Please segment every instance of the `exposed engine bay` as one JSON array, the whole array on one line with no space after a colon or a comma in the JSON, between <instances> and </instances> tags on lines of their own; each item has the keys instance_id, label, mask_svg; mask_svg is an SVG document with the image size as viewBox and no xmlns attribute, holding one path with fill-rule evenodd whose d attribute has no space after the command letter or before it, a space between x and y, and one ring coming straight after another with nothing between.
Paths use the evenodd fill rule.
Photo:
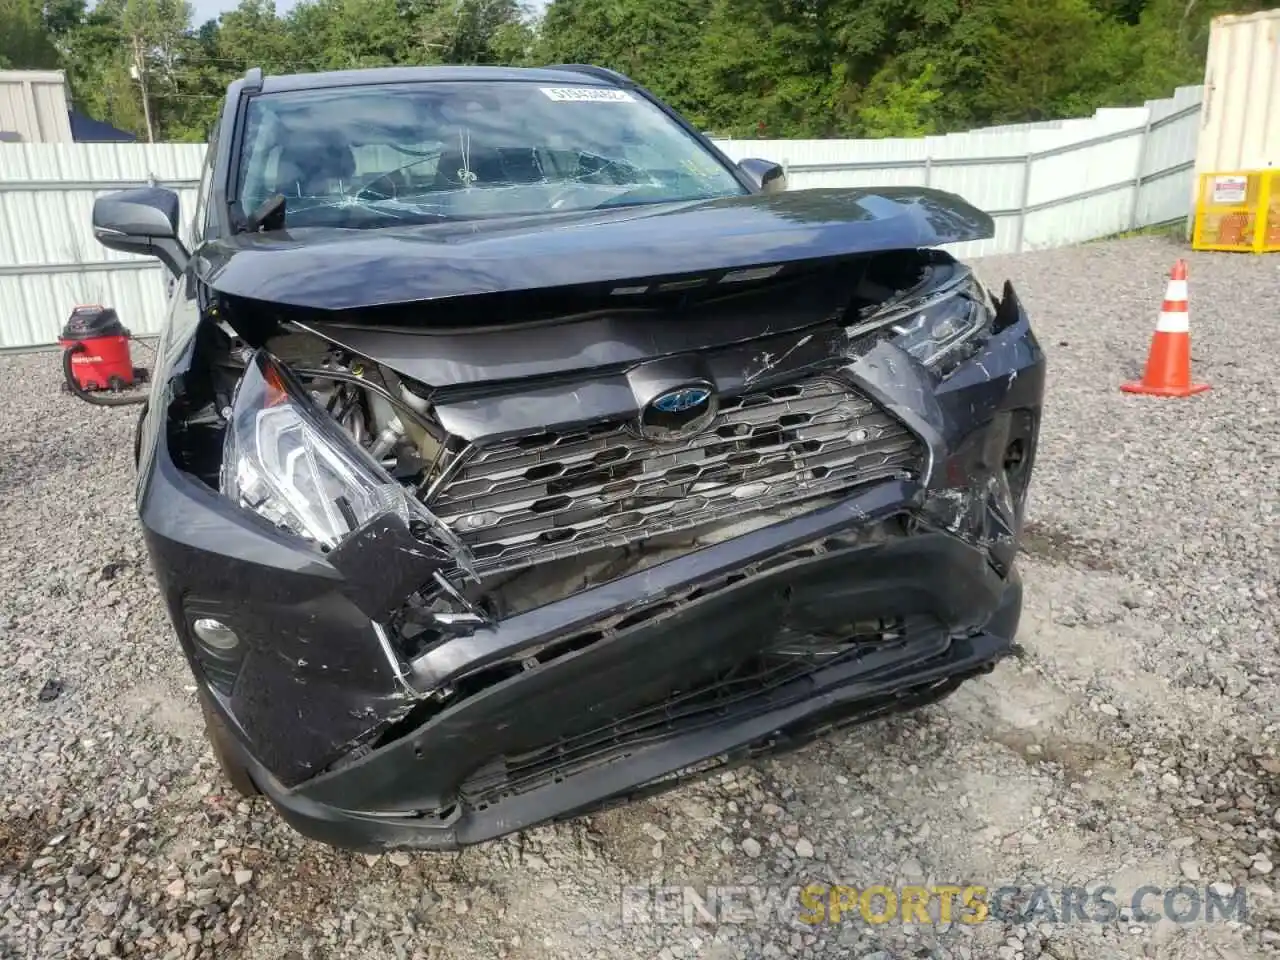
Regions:
<instances>
[{"instance_id":1,"label":"exposed engine bay","mask_svg":"<svg viewBox=\"0 0 1280 960\"><path fill-rule=\"evenodd\" d=\"M861 484L919 473L921 444L894 416L828 372L888 337L909 337L922 309L968 285L975 300L962 316L934 324L919 341L922 359L964 345L971 321L990 324L995 303L968 270L938 251L913 251L847 261L839 266L840 284L852 292L846 308L787 335L771 354L771 340L738 354L740 389L712 397L699 431L684 434L669 428L681 418L656 411L609 416L570 426L540 422L514 431L510 409L532 403L531 389L557 385L554 378L466 385L460 390L421 382L315 331L319 325L289 320L273 324L257 349L224 318L204 334L210 402L191 410L203 390L190 391L169 426L185 435L173 448L186 453L188 469L249 509L330 551L369 516L339 496L330 517L306 514L315 501L306 484L326 486L373 465L401 489L406 520L445 525L430 538L451 560L451 569L399 602L389 597L388 626L404 657L412 657L453 632L506 618L668 559L819 508ZM332 456L332 444L277 446L287 434L326 429L313 417L319 412L359 446L366 464L316 460ZM462 405L486 403L510 420L495 432L450 430ZM281 390L243 431L234 428L252 378L256 390ZM313 412L266 429L267 417L280 420L291 392L283 376L310 398ZM789 286L765 270L746 287ZM261 484L264 474L293 477L271 490ZM700 383L707 378L675 370L674 379ZM384 508L394 497L388 487L375 495ZM264 378L247 377L257 364ZM514 350L520 338L506 330Z\"/></svg>"}]
</instances>

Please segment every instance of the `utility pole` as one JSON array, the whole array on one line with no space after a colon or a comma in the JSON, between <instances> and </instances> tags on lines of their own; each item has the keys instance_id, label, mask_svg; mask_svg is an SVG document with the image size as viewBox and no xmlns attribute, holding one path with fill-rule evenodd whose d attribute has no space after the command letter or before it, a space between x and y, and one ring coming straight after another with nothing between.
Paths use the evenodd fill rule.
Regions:
<instances>
[{"instance_id":1,"label":"utility pole","mask_svg":"<svg viewBox=\"0 0 1280 960\"><path fill-rule=\"evenodd\" d=\"M131 69L131 75L139 82L148 142L154 143L154 132L151 115L147 85L143 43L142 38L136 34L132 39L134 63Z\"/></svg>"}]
</instances>

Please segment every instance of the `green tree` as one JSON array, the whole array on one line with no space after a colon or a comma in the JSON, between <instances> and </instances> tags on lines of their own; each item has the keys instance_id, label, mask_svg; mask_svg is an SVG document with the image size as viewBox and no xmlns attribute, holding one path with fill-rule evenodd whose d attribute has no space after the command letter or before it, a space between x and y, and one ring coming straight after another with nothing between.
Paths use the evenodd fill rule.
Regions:
<instances>
[{"instance_id":1,"label":"green tree","mask_svg":"<svg viewBox=\"0 0 1280 960\"><path fill-rule=\"evenodd\" d=\"M60 55L54 43L53 34L44 20L42 5L36 0L0 0L0 67L15 69L44 69L55 68L60 65Z\"/></svg>"},{"instance_id":2,"label":"green tree","mask_svg":"<svg viewBox=\"0 0 1280 960\"><path fill-rule=\"evenodd\" d=\"M695 70L711 7L711 0L553 0L542 20L536 54L541 63L589 63L619 70L695 117L702 116Z\"/></svg>"},{"instance_id":3,"label":"green tree","mask_svg":"<svg viewBox=\"0 0 1280 960\"><path fill-rule=\"evenodd\" d=\"M1087 113L1105 103L1105 92L1113 86L1124 62L1125 26L1098 13L1086 0L1055 0L1051 4L1035 0L996 0L985 9L975 4L971 11L981 11L981 19L964 26L962 48L964 56L952 82L972 90L969 106L974 120L981 123L1033 121Z\"/></svg>"},{"instance_id":4,"label":"green tree","mask_svg":"<svg viewBox=\"0 0 1280 960\"><path fill-rule=\"evenodd\" d=\"M254 64L274 73L398 64L587 62L618 69L655 91L704 127L726 135L782 137L915 136L1007 122L1087 114L1099 107L1139 103L1201 80L1211 18L1261 9L1275 0L553 0L539 23L518 0L302 0L282 17L271 0L246 0L216 20L193 27L183 0L100 0L88 11L85 0L0 0L0 64L28 68L65 67L75 103L92 115L154 139L202 139L229 82Z\"/></svg>"},{"instance_id":5,"label":"green tree","mask_svg":"<svg viewBox=\"0 0 1280 960\"><path fill-rule=\"evenodd\" d=\"M422 47L429 52L429 62L460 64L488 64L518 61L526 57L532 41L532 33L522 19L522 11L516 0L440 0L437 6L422 17L417 29Z\"/></svg>"},{"instance_id":6,"label":"green tree","mask_svg":"<svg viewBox=\"0 0 1280 960\"><path fill-rule=\"evenodd\" d=\"M211 61L219 66L227 77L242 73L251 66L259 66L270 73L293 72L300 68L305 69L311 65L295 63L297 52L284 20L278 17L273 0L242 0L236 8L223 14L210 33L214 52L210 56Z\"/></svg>"},{"instance_id":7,"label":"green tree","mask_svg":"<svg viewBox=\"0 0 1280 960\"><path fill-rule=\"evenodd\" d=\"M872 78L857 110L859 133L865 137L919 137L937 133L939 127L937 106L943 95L935 77L936 72L933 63L926 63L922 71L911 78L897 78L890 67Z\"/></svg>"},{"instance_id":8,"label":"green tree","mask_svg":"<svg viewBox=\"0 0 1280 960\"><path fill-rule=\"evenodd\" d=\"M1130 35L1130 46L1126 53L1127 68L1104 97L1123 103L1139 103L1144 100L1166 96L1174 86L1203 82L1211 19L1220 15L1248 13L1274 6L1274 0L1147 0Z\"/></svg>"},{"instance_id":9,"label":"green tree","mask_svg":"<svg viewBox=\"0 0 1280 960\"><path fill-rule=\"evenodd\" d=\"M399 16L397 0L317 0L296 5L286 18L290 51L307 69L350 69L424 62L422 49L415 47L409 25Z\"/></svg>"},{"instance_id":10,"label":"green tree","mask_svg":"<svg viewBox=\"0 0 1280 960\"><path fill-rule=\"evenodd\" d=\"M138 85L146 135L149 141L155 141L158 127L157 119L153 115L153 100L161 96L176 97L183 96L177 70L181 63L190 19L190 6L182 0L103 0L98 7L106 13L114 12L118 18L119 31L129 62L129 73Z\"/></svg>"},{"instance_id":11,"label":"green tree","mask_svg":"<svg viewBox=\"0 0 1280 960\"><path fill-rule=\"evenodd\" d=\"M103 2L85 15L79 24L67 33L64 57L72 99L82 111L124 130L145 136L145 122L137 84L130 75L130 58L125 48L119 17L119 6Z\"/></svg>"}]
</instances>

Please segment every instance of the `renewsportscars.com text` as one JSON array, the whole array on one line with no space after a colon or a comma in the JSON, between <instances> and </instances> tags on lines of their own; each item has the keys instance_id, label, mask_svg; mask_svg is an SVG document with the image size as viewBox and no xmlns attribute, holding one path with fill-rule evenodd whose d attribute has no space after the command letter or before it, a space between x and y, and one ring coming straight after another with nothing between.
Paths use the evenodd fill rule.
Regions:
<instances>
[{"instance_id":1,"label":"renewsportscars.com text","mask_svg":"<svg viewBox=\"0 0 1280 960\"><path fill-rule=\"evenodd\" d=\"M664 925L801 923L810 927L846 923L882 924L979 924L993 919L1009 923L1111 923L1123 914L1138 924L1166 919L1176 923L1246 921L1248 912L1245 888L1218 884L1206 887L1145 885L1123 895L1107 885L1050 885L990 887L982 884L888 885L858 886L816 883L794 887L642 885L621 888L622 923Z\"/></svg>"}]
</instances>

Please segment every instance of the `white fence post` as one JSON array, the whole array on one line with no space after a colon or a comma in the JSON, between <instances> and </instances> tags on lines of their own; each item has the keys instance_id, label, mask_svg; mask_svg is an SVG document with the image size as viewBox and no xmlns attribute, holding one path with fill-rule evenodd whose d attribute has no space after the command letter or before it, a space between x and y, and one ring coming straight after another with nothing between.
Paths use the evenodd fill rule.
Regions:
<instances>
[{"instance_id":1,"label":"white fence post","mask_svg":"<svg viewBox=\"0 0 1280 960\"><path fill-rule=\"evenodd\" d=\"M1146 164L1153 127L1152 123L1151 110L1148 109L1147 120L1142 132L1133 182L1128 229L1132 231L1138 228L1139 207Z\"/></svg>"},{"instance_id":2,"label":"white fence post","mask_svg":"<svg viewBox=\"0 0 1280 960\"><path fill-rule=\"evenodd\" d=\"M1017 215L1015 252L1022 252L1024 248L1031 185L1034 163L1034 153L1028 152L1025 157L1022 176L1021 193Z\"/></svg>"}]
</instances>

